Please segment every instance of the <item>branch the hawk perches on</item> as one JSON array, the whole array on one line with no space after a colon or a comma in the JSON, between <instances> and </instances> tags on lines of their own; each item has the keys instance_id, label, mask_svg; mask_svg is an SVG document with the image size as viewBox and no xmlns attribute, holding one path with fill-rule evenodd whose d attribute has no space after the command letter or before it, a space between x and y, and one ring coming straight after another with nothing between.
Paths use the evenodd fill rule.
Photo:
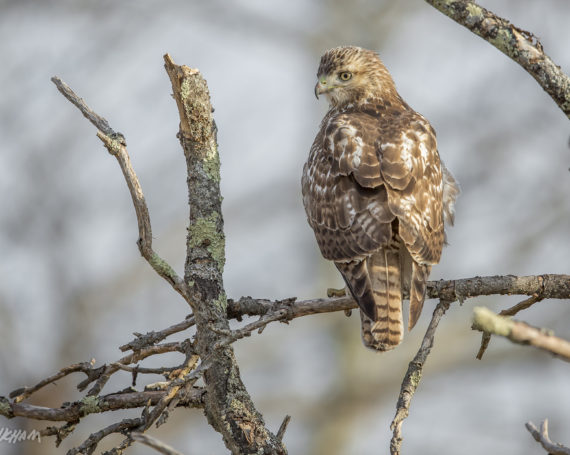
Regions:
<instances>
[{"instance_id":1,"label":"branch the hawk perches on","mask_svg":"<svg viewBox=\"0 0 570 455\"><path fill-rule=\"evenodd\" d=\"M400 343L403 337L402 290L408 290L410 295L409 330L415 325L421 312L431 266L439 262L445 239L444 224L453 224L455 200L459 192L459 185L443 164L438 153L435 132L427 120L415 111L401 98L389 73L375 52L352 46L330 49L321 57L315 94L327 96L330 107L321 124L303 171L302 184L303 200L309 223L313 229L322 255L335 263L361 310L362 336L365 346L381 351L392 349Z\"/></svg>"}]
</instances>

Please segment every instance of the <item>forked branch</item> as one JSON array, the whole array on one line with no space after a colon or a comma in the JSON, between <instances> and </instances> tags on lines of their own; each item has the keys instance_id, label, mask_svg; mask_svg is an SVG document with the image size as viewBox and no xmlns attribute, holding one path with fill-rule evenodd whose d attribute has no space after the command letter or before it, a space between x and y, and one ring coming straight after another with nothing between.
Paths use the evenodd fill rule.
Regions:
<instances>
[{"instance_id":1,"label":"forked branch","mask_svg":"<svg viewBox=\"0 0 570 455\"><path fill-rule=\"evenodd\" d=\"M531 422L526 423L526 427L536 441L540 443L543 448L547 451L549 455L570 455L570 448L557 443L551 442L548 432L548 420L546 419L542 422L540 430Z\"/></svg>"},{"instance_id":2,"label":"forked branch","mask_svg":"<svg viewBox=\"0 0 570 455\"><path fill-rule=\"evenodd\" d=\"M475 307L473 314L473 329L502 336L515 343L533 346L551 353L567 361L570 361L570 342L555 336L550 331L543 329L538 329L523 322L513 320L506 317L497 315L490 310L484 307Z\"/></svg>"}]
</instances>

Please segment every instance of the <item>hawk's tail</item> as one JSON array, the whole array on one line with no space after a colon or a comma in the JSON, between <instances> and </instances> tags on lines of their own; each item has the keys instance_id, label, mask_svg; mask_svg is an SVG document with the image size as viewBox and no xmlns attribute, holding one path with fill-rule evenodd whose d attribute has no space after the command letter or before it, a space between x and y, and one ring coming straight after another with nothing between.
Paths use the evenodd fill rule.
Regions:
<instances>
[{"instance_id":1,"label":"hawk's tail","mask_svg":"<svg viewBox=\"0 0 570 455\"><path fill-rule=\"evenodd\" d=\"M403 336L402 300L401 289L400 262L398 250L383 249L366 260L360 262L336 263L354 297L361 309L362 333L362 339L365 346L378 351L386 351L394 348L401 343Z\"/></svg>"}]
</instances>

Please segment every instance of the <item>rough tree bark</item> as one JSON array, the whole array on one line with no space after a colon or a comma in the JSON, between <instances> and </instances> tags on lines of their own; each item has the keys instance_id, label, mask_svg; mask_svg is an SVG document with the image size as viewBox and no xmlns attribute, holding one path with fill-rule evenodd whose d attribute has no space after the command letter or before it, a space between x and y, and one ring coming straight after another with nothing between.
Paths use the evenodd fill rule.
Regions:
<instances>
[{"instance_id":1,"label":"rough tree bark","mask_svg":"<svg viewBox=\"0 0 570 455\"><path fill-rule=\"evenodd\" d=\"M205 403L205 411L209 422L222 436L227 447L235 454L286 454L285 446L265 426L262 416L256 409L240 377L239 370L231 344L215 350L216 345L230 328L227 317L227 301L222 277L225 260L225 247L220 188L220 163L216 139L216 128L212 115L209 92L206 82L198 70L174 64L170 56L165 55L165 67L171 81L180 117L180 129L178 135L185 155L187 166L189 202L190 210L187 243L187 255L184 278L193 305L196 324L196 349L203 362L207 359L209 366L204 374L207 393Z\"/></svg>"},{"instance_id":2,"label":"rough tree bark","mask_svg":"<svg viewBox=\"0 0 570 455\"><path fill-rule=\"evenodd\" d=\"M535 35L512 24L507 20L482 7L473 1L465 0L425 0L430 5L490 43L526 70L550 96L570 120L570 78L552 60L544 51L542 45Z\"/></svg>"}]
</instances>

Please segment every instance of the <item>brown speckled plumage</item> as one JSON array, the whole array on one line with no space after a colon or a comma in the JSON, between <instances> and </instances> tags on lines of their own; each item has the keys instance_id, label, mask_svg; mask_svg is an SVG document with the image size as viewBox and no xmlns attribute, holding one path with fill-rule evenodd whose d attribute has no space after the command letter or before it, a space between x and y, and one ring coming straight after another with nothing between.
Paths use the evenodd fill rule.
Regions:
<instances>
[{"instance_id":1,"label":"brown speckled plumage","mask_svg":"<svg viewBox=\"0 0 570 455\"><path fill-rule=\"evenodd\" d=\"M324 257L334 262L361 309L363 342L366 346L381 351L393 349L403 338L402 289L410 290L410 307L409 330L415 325L422 309L426 284L432 265L439 262L445 239L444 222L453 223L454 203L459 189L453 177L440 161L434 131L427 120L408 106L400 97L390 75L375 52L350 46L331 49L323 55L317 74L319 81L315 89L315 94L327 94L331 107L323 120L304 168L302 182L303 200L308 219Z\"/></svg>"}]
</instances>

